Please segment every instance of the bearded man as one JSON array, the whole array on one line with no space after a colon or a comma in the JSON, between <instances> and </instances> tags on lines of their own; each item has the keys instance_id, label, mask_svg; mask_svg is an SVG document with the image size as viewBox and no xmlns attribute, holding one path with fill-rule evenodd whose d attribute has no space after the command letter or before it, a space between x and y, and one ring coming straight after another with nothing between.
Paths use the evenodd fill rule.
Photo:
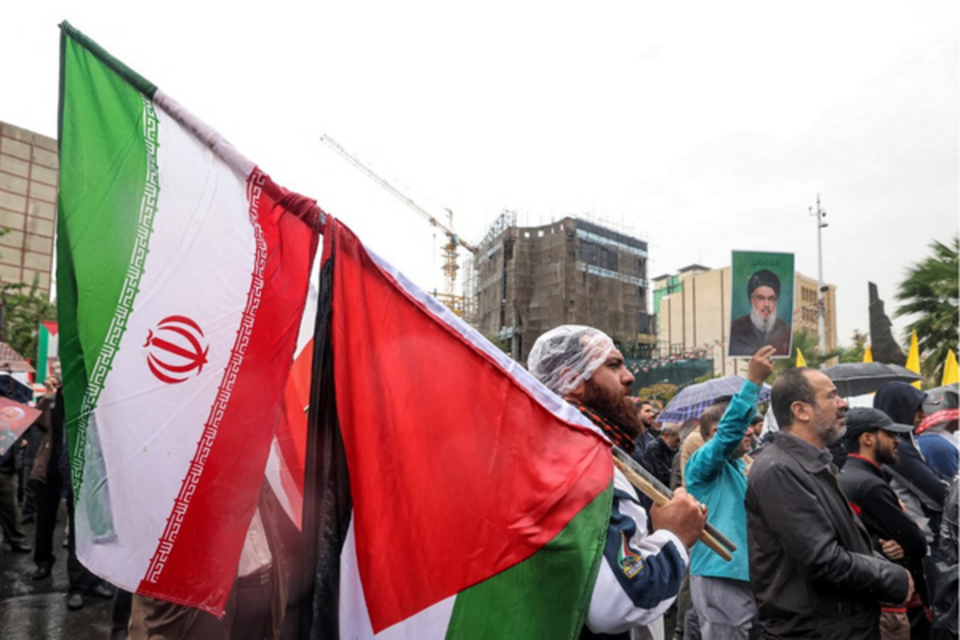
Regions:
<instances>
[{"instance_id":1,"label":"bearded man","mask_svg":"<svg viewBox=\"0 0 960 640\"><path fill-rule=\"evenodd\" d=\"M905 511L890 484L889 474L880 466L895 464L899 461L898 448L899 436L911 434L913 425L896 424L883 411L873 408L854 408L847 415L847 431L844 437L848 457L839 477L840 485L854 511L858 514L874 541L875 548L909 570L922 596L925 583L922 563L927 554L927 546L924 533ZM910 638L910 622L902 607L885 607L881 615L881 628L884 638ZM913 608L921 605L918 600Z\"/></svg>"},{"instance_id":2,"label":"bearded man","mask_svg":"<svg viewBox=\"0 0 960 640\"><path fill-rule=\"evenodd\" d=\"M790 327L777 316L777 304L781 288L780 278L771 271L765 269L756 272L748 279L747 292L751 307L750 313L736 319L731 323L729 352L731 356L750 356L765 345L774 346L777 355L784 356L790 355L790 344L791 340Z\"/></svg>"},{"instance_id":3,"label":"bearded man","mask_svg":"<svg viewBox=\"0 0 960 640\"><path fill-rule=\"evenodd\" d=\"M636 450L632 457L637 461L641 463L647 449L649 448L657 441L661 434L661 429L658 422L656 422L659 412L649 400L641 399L635 399L635 404L642 430L639 436L635 439L636 443Z\"/></svg>"},{"instance_id":4,"label":"bearded man","mask_svg":"<svg viewBox=\"0 0 960 640\"><path fill-rule=\"evenodd\" d=\"M614 468L614 495L603 560L599 570L581 638L629 638L632 631L642 628L647 637L662 637L662 616L674 601L688 567L689 549L697 542L706 520L706 513L694 499L680 488L666 505L653 507L650 512L654 532L648 534L647 515L641 506L634 488L620 471ZM629 390L635 379L625 365L623 356L606 334L589 326L563 325L544 334L535 342L528 359L528 370L549 389L572 404L603 431L611 441L630 454L643 428Z\"/></svg>"},{"instance_id":5,"label":"bearded man","mask_svg":"<svg viewBox=\"0 0 960 640\"><path fill-rule=\"evenodd\" d=\"M745 505L747 514L750 577L758 610L758 621L764 637L775 638L800 637L842 640L879 638L880 603L898 604L906 602L913 593L913 579L904 568L874 555L871 537L853 512L839 486L828 446L844 434L847 405L831 380L821 372L810 368L793 368L781 373L773 386L771 404L780 429L754 461L748 481Z\"/></svg>"}]
</instances>

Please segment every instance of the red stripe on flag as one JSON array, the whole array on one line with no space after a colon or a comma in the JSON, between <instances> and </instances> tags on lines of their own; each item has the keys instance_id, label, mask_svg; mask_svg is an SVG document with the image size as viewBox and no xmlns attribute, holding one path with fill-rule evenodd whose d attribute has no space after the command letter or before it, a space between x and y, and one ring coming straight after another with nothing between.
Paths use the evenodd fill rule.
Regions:
<instances>
[{"instance_id":1,"label":"red stripe on flag","mask_svg":"<svg viewBox=\"0 0 960 640\"><path fill-rule=\"evenodd\" d=\"M276 435L282 466L280 470L282 487L293 509L294 522L298 528L302 528L302 506L304 487L304 470L307 440L307 414L305 410L309 403L314 342L311 338L294 360L284 391L284 398Z\"/></svg>"},{"instance_id":2,"label":"red stripe on flag","mask_svg":"<svg viewBox=\"0 0 960 640\"><path fill-rule=\"evenodd\" d=\"M137 592L221 614L234 579L245 534L257 502L269 448L275 430L284 385L290 366L306 294L309 275L318 234L292 212L311 203L276 186L266 175L255 169L247 182L252 214L263 235L243 322L253 323L248 333L240 332L233 352L243 358L233 358L225 371L218 400L212 409L189 472L150 567Z\"/></svg>"},{"instance_id":3,"label":"red stripe on flag","mask_svg":"<svg viewBox=\"0 0 960 640\"><path fill-rule=\"evenodd\" d=\"M430 312L376 265L350 230L328 218L324 255L333 242L334 268L332 335L337 404L350 475L359 571L374 633L530 557L557 534L587 504L610 485L613 467L608 444L593 432L562 422L495 362Z\"/></svg>"}]
</instances>

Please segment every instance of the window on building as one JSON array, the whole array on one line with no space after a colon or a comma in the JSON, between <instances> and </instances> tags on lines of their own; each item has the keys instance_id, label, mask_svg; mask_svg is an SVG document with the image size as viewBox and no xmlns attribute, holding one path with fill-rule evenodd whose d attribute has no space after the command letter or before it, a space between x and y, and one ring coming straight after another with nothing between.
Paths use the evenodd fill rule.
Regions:
<instances>
[{"instance_id":1,"label":"window on building","mask_svg":"<svg viewBox=\"0 0 960 640\"><path fill-rule=\"evenodd\" d=\"M619 272L619 262L617 252L609 248L592 242L581 240L578 247L579 254L578 258L585 263L615 272Z\"/></svg>"}]
</instances>

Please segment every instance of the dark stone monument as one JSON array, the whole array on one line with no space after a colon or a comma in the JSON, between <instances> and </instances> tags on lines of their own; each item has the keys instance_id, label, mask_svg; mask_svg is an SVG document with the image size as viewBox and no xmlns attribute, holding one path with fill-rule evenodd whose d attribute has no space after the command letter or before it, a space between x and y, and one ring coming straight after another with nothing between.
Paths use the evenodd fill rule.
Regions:
<instances>
[{"instance_id":1,"label":"dark stone monument","mask_svg":"<svg viewBox=\"0 0 960 640\"><path fill-rule=\"evenodd\" d=\"M869 292L869 326L871 341L871 348L874 361L891 364L906 365L906 357L893 335L891 331L892 323L885 313L883 301L879 298L877 286L873 282L868 282Z\"/></svg>"}]
</instances>

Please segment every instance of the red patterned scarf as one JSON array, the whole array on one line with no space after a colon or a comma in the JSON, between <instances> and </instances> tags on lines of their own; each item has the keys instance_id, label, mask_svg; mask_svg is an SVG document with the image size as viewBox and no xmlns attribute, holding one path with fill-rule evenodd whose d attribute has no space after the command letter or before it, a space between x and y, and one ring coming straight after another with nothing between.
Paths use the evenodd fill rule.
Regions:
<instances>
[{"instance_id":1,"label":"red patterned scarf","mask_svg":"<svg viewBox=\"0 0 960 640\"><path fill-rule=\"evenodd\" d=\"M592 422L600 428L611 441L630 455L635 451L636 444L633 438L624 429L598 414L579 402L568 399L566 400L577 409Z\"/></svg>"}]
</instances>

